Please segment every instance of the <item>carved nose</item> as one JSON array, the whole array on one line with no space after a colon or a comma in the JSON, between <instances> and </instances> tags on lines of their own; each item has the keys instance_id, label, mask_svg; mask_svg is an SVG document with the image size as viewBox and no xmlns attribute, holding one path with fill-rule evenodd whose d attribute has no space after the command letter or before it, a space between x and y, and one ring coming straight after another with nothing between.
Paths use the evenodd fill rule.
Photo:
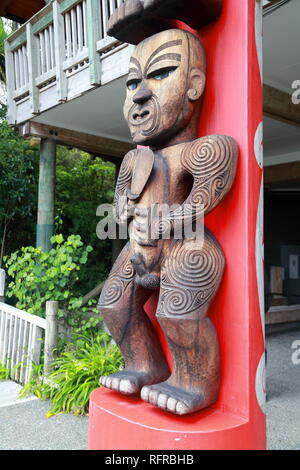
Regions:
<instances>
[{"instance_id":1,"label":"carved nose","mask_svg":"<svg viewBox=\"0 0 300 470\"><path fill-rule=\"evenodd\" d=\"M153 95L151 90L144 84L142 84L138 91L133 97L133 101L138 104L141 104L147 102L152 96Z\"/></svg>"}]
</instances>

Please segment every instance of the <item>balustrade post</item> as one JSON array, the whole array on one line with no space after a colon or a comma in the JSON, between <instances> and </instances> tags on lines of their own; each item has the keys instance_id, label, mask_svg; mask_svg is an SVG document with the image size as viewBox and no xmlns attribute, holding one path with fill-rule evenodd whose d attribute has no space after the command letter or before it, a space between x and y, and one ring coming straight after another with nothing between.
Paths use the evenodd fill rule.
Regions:
<instances>
[{"instance_id":1,"label":"balustrade post","mask_svg":"<svg viewBox=\"0 0 300 470\"><path fill-rule=\"evenodd\" d=\"M6 275L5 270L1 269L0 269L0 302L4 302L5 300L5 281Z\"/></svg>"},{"instance_id":2,"label":"balustrade post","mask_svg":"<svg viewBox=\"0 0 300 470\"><path fill-rule=\"evenodd\" d=\"M89 54L90 80L90 85L99 85L101 80L100 57L97 51L97 41L100 37L100 15L98 3L93 0L87 0L86 9L87 7L87 42Z\"/></svg>"},{"instance_id":3,"label":"balustrade post","mask_svg":"<svg viewBox=\"0 0 300 470\"><path fill-rule=\"evenodd\" d=\"M56 354L58 334L58 322L57 318L58 306L58 301L47 301L46 304L46 321L45 340L44 363L44 376L48 375L52 369L52 364L55 358Z\"/></svg>"},{"instance_id":4,"label":"balustrade post","mask_svg":"<svg viewBox=\"0 0 300 470\"><path fill-rule=\"evenodd\" d=\"M31 112L33 115L38 113L39 109L39 91L36 85L35 80L38 74L37 64L38 52L37 50L36 39L33 33L31 23L28 23L26 27L27 41L28 70L29 80L29 88L30 104Z\"/></svg>"},{"instance_id":5,"label":"balustrade post","mask_svg":"<svg viewBox=\"0 0 300 470\"><path fill-rule=\"evenodd\" d=\"M41 143L40 158L39 188L38 201L38 218L37 222L36 245L38 247L42 247L43 251L49 251L52 247L50 239L53 234L54 222L54 210L55 188L56 149L56 141L49 139L42 139Z\"/></svg>"},{"instance_id":6,"label":"balustrade post","mask_svg":"<svg viewBox=\"0 0 300 470\"><path fill-rule=\"evenodd\" d=\"M63 63L65 59L65 35L64 18L60 11L60 5L57 0L55 0L52 5L53 11L53 18L54 40L55 53L56 75L57 97L58 101L62 102L66 101L67 97L67 81L66 74L63 68Z\"/></svg>"}]
</instances>

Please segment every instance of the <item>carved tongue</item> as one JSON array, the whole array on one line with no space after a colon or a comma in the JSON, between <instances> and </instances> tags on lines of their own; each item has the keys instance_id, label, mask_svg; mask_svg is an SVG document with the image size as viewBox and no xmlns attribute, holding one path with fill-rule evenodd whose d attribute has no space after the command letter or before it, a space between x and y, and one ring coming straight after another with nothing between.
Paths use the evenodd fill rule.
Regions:
<instances>
[{"instance_id":1,"label":"carved tongue","mask_svg":"<svg viewBox=\"0 0 300 470\"><path fill-rule=\"evenodd\" d=\"M139 198L142 192L146 185L151 173L153 167L154 161L154 155L151 149L140 149L136 160L132 176L131 187L129 192L128 190L128 199L135 200Z\"/></svg>"}]
</instances>

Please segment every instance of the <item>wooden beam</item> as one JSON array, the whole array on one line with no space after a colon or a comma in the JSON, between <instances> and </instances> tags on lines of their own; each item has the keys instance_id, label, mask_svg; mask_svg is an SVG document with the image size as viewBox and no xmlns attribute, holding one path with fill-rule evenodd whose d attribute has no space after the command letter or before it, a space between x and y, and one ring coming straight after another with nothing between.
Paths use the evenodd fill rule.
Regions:
<instances>
[{"instance_id":1,"label":"wooden beam","mask_svg":"<svg viewBox=\"0 0 300 470\"><path fill-rule=\"evenodd\" d=\"M264 168L264 183L267 184L282 183L280 182L300 181L300 162L298 161L296 162L292 162L283 164L268 166Z\"/></svg>"},{"instance_id":2,"label":"wooden beam","mask_svg":"<svg viewBox=\"0 0 300 470\"><path fill-rule=\"evenodd\" d=\"M264 115L273 119L281 121L294 126L300 127L300 105L293 104L290 94L281 91L268 85L264 84L263 89L263 107Z\"/></svg>"},{"instance_id":3,"label":"wooden beam","mask_svg":"<svg viewBox=\"0 0 300 470\"><path fill-rule=\"evenodd\" d=\"M112 157L122 158L129 151L135 147L129 143L89 134L66 129L33 122L30 121L18 127L19 131L22 136L26 138L34 137L43 138L51 138L58 144L77 148L86 152L99 155L99 156L104 155Z\"/></svg>"}]
</instances>

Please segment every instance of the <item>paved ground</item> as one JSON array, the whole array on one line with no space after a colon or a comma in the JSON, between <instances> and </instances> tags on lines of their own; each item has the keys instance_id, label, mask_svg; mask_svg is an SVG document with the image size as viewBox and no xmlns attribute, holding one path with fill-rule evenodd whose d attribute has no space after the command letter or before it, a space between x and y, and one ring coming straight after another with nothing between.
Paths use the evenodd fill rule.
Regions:
<instances>
[{"instance_id":1,"label":"paved ground","mask_svg":"<svg viewBox=\"0 0 300 470\"><path fill-rule=\"evenodd\" d=\"M0 450L87 450L87 441L88 421L88 417L76 417L72 415L60 415L49 418L44 418L49 408L49 403L38 400L0 408Z\"/></svg>"},{"instance_id":2,"label":"paved ground","mask_svg":"<svg viewBox=\"0 0 300 470\"><path fill-rule=\"evenodd\" d=\"M31 398L21 402L16 399L20 387L11 382L0 382L0 450L87 450L88 417L76 417L72 415L59 415L47 419L45 416L50 407L49 403ZM297 329L277 332L267 335L268 362L267 367L267 390L268 394L267 409L268 439L268 449L273 450L281 450L300 449L300 364L296 365L292 363L292 355L295 350L291 348L294 341L300 340L300 325Z\"/></svg>"},{"instance_id":3,"label":"paved ground","mask_svg":"<svg viewBox=\"0 0 300 470\"><path fill-rule=\"evenodd\" d=\"M49 402L38 400L32 397L27 399L17 399L18 394L21 387L13 382L0 382L0 450L87 450L87 443L88 421L88 417L78 417L71 415L60 415L49 418L45 417L50 407Z\"/></svg>"},{"instance_id":4,"label":"paved ground","mask_svg":"<svg viewBox=\"0 0 300 470\"><path fill-rule=\"evenodd\" d=\"M291 450L295 449L300 450L300 364L297 365L292 363L292 354L297 351L291 347L294 341L300 341L300 325L296 328L289 331L279 331L267 336L267 355L268 359L267 368L267 415L268 437L268 448L271 450Z\"/></svg>"}]
</instances>

